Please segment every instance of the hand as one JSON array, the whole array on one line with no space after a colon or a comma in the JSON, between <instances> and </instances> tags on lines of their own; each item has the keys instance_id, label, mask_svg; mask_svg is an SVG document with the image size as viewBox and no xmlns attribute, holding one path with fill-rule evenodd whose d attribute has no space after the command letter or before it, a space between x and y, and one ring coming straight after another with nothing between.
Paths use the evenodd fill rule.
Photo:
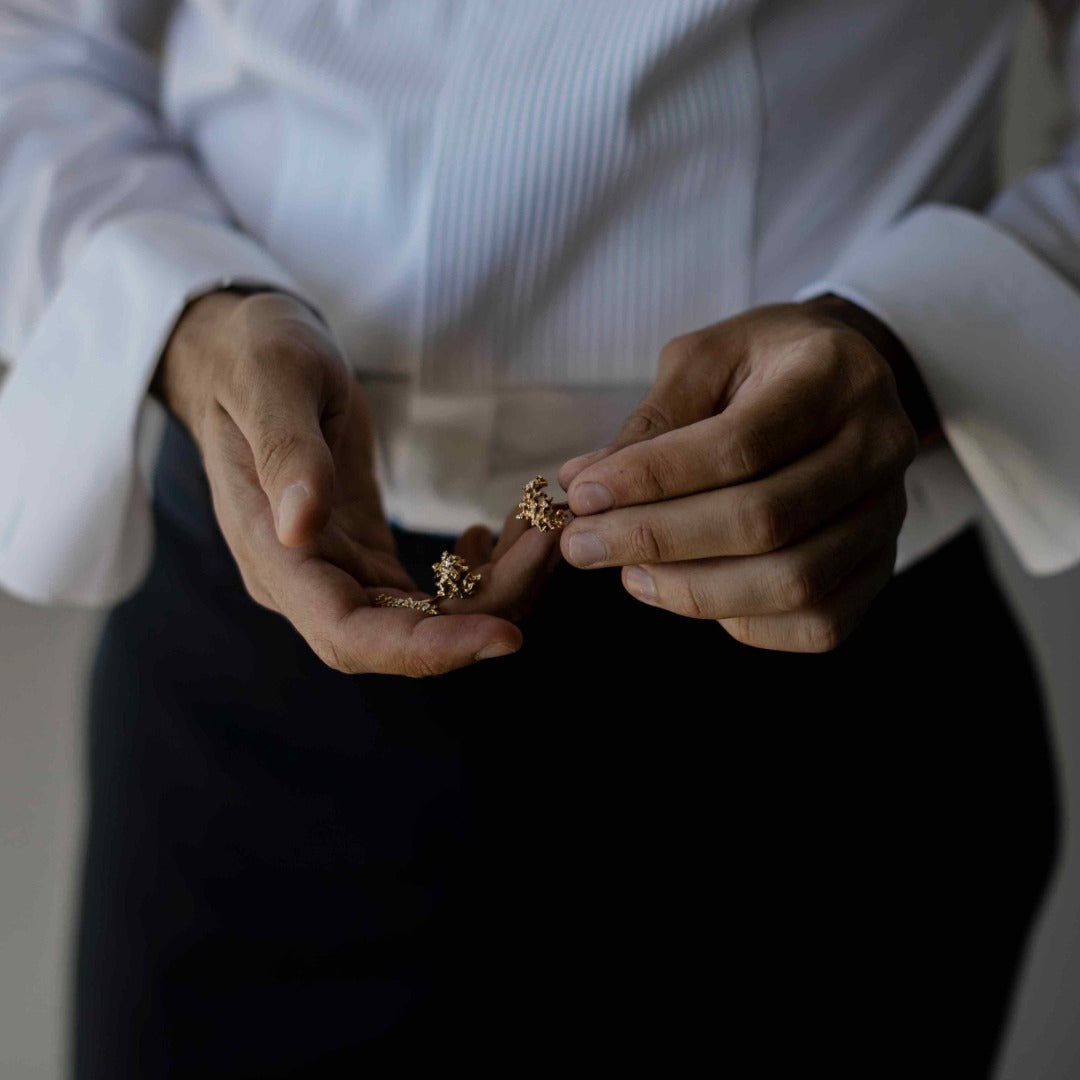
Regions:
<instances>
[{"instance_id":1,"label":"hand","mask_svg":"<svg viewBox=\"0 0 1080 1080\"><path fill-rule=\"evenodd\" d=\"M287 618L326 664L340 671L429 675L516 651L523 639L511 620L521 615L557 552L557 539L510 520L495 550L490 531L478 526L464 533L457 549L483 578L475 597L440 601L440 616L372 605L377 593L423 595L400 564L375 480L372 423L364 396L318 317L289 295L269 292L245 296L222 290L190 304L165 349L152 389L187 428L198 445L210 484L215 514L251 597Z\"/></svg>"},{"instance_id":2,"label":"hand","mask_svg":"<svg viewBox=\"0 0 1080 1080\"><path fill-rule=\"evenodd\" d=\"M621 566L624 586L641 601L690 617L715 619L740 642L768 649L804 652L830 651L845 639L893 573L897 537L906 512L904 473L916 454L919 438L901 402L891 367L867 337L837 317L836 308L811 302L765 306L672 341L662 350L657 381L609 447L566 463L558 475L576 518L562 531L561 544L566 560L579 567Z\"/></svg>"}]
</instances>

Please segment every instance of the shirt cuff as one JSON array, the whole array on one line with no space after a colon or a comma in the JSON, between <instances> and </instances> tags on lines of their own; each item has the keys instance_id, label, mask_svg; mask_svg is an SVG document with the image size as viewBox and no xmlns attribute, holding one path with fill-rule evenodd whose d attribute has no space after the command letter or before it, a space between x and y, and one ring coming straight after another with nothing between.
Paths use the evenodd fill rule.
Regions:
<instances>
[{"instance_id":1,"label":"shirt cuff","mask_svg":"<svg viewBox=\"0 0 1080 1080\"><path fill-rule=\"evenodd\" d=\"M798 300L830 291L858 304L888 325L912 355L937 407L951 449L1028 572L1036 574L1058 573L1080 559L1080 294L1022 244L984 218L958 207L930 204L915 209L887 231L859 241L825 277L800 290ZM931 500L943 510L965 490L955 474L948 478L940 463L923 474L930 489L939 477L947 477ZM912 521L925 534L929 523Z\"/></svg>"},{"instance_id":2,"label":"shirt cuff","mask_svg":"<svg viewBox=\"0 0 1080 1080\"><path fill-rule=\"evenodd\" d=\"M295 280L252 239L223 225L169 212L137 212L111 219L96 232L48 305L0 390L0 586L28 602L105 606L122 598L140 584L148 569L154 541L148 469L160 437L164 410L146 393L158 360L185 306L201 294L234 284L271 287L301 295Z\"/></svg>"}]
</instances>

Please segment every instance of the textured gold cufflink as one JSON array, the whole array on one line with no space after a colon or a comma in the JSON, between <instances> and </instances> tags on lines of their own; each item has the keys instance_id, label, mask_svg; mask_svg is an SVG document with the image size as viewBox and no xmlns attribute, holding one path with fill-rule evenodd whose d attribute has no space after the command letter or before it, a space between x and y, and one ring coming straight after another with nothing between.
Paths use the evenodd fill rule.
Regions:
<instances>
[{"instance_id":1,"label":"textured gold cufflink","mask_svg":"<svg viewBox=\"0 0 1080 1080\"><path fill-rule=\"evenodd\" d=\"M429 599L416 599L405 597L397 597L383 593L375 595L375 606L382 607L404 608L419 611L427 615L436 615L440 614L436 601Z\"/></svg>"},{"instance_id":2,"label":"textured gold cufflink","mask_svg":"<svg viewBox=\"0 0 1080 1080\"><path fill-rule=\"evenodd\" d=\"M481 578L481 574L470 572L468 565L461 556L444 551L438 561L431 566L434 571L438 598L457 598L469 596L474 592ZM389 607L415 610L427 615L440 615L438 600L434 598L416 599L380 593L376 595L374 603L379 607Z\"/></svg>"},{"instance_id":3,"label":"textured gold cufflink","mask_svg":"<svg viewBox=\"0 0 1080 1080\"><path fill-rule=\"evenodd\" d=\"M559 529L566 524L568 517L568 507L564 504L555 504L549 494L544 490L549 482L542 476L537 476L524 486L522 499L518 505L516 520L523 520L543 531Z\"/></svg>"},{"instance_id":4,"label":"textured gold cufflink","mask_svg":"<svg viewBox=\"0 0 1080 1080\"><path fill-rule=\"evenodd\" d=\"M438 597L446 597L457 598L472 595L481 577L480 573L470 573L468 565L461 556L451 554L444 550L439 560L433 566Z\"/></svg>"},{"instance_id":5,"label":"textured gold cufflink","mask_svg":"<svg viewBox=\"0 0 1080 1080\"><path fill-rule=\"evenodd\" d=\"M414 599L381 593L375 596L375 606L410 609L429 615L440 615L438 599L469 597L475 592L482 575L471 571L462 556L443 551L439 560L431 566L435 574L437 598ZM545 490L548 482L543 476L537 476L524 486L522 499L517 508L516 520L523 520L543 531L559 529L565 525L570 514L567 504L556 504Z\"/></svg>"}]
</instances>

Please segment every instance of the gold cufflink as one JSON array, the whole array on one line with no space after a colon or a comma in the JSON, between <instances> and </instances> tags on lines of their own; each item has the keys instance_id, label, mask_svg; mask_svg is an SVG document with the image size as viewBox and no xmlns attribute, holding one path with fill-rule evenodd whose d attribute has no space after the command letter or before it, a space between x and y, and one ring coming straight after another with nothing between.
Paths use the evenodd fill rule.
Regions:
<instances>
[{"instance_id":1,"label":"gold cufflink","mask_svg":"<svg viewBox=\"0 0 1080 1080\"><path fill-rule=\"evenodd\" d=\"M436 601L429 599L420 600L406 597L397 597L383 593L375 595L375 606L382 607L404 608L419 611L427 615L436 615L440 614Z\"/></svg>"},{"instance_id":2,"label":"gold cufflink","mask_svg":"<svg viewBox=\"0 0 1080 1080\"><path fill-rule=\"evenodd\" d=\"M570 514L567 504L556 504L545 490L548 482L543 476L537 476L524 486L522 499L517 508L516 520L523 520L543 531L559 529L565 525ZM440 560L432 565L438 598L460 598L472 595L481 579L481 574L470 572L469 566L461 556L443 550ZM375 606L415 610L427 615L440 615L437 598L416 599L380 593L375 596Z\"/></svg>"},{"instance_id":3,"label":"gold cufflink","mask_svg":"<svg viewBox=\"0 0 1080 1080\"><path fill-rule=\"evenodd\" d=\"M471 595L475 590L481 578L480 573L471 573L467 564L461 556L444 551L439 561L433 565L438 598L458 598ZM438 600L434 598L417 599L380 593L376 595L374 602L377 607L400 608L418 611L426 615L440 615Z\"/></svg>"},{"instance_id":4,"label":"gold cufflink","mask_svg":"<svg viewBox=\"0 0 1080 1080\"><path fill-rule=\"evenodd\" d=\"M468 565L461 556L444 551L439 560L433 566L438 597L460 598L471 595L482 577L479 573L470 573Z\"/></svg>"},{"instance_id":5,"label":"gold cufflink","mask_svg":"<svg viewBox=\"0 0 1080 1080\"><path fill-rule=\"evenodd\" d=\"M559 529L565 525L568 517L568 507L564 504L555 504L549 494L544 491L548 482L543 476L537 476L524 486L522 499L518 505L516 520L523 520L543 531Z\"/></svg>"}]
</instances>

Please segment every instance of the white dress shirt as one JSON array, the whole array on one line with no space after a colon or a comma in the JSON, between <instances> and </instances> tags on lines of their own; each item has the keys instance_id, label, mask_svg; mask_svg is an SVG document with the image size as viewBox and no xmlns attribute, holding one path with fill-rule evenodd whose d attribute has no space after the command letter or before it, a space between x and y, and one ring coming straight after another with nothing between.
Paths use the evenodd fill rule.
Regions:
<instances>
[{"instance_id":1,"label":"white dress shirt","mask_svg":"<svg viewBox=\"0 0 1080 1080\"><path fill-rule=\"evenodd\" d=\"M833 290L888 322L916 359L942 415L949 447L922 453L912 468L898 567L907 566L971 519L982 498L1031 572L1054 572L1080 560L1080 145L1072 142L1055 164L992 198L999 98L1023 0L106 0L0 0L0 350L14 365L0 394L0 585L29 600L109 604L143 578L153 543L147 471L164 415L145 391L169 333L189 300L228 281L276 286L306 298L325 318L374 402L387 511L405 527L451 533L478 519L497 527L528 478L605 442L650 383L666 340L758 304ZM1074 92L1080 95L1080 35L1068 36L1069 10L1056 13Z\"/></svg>"}]
</instances>

